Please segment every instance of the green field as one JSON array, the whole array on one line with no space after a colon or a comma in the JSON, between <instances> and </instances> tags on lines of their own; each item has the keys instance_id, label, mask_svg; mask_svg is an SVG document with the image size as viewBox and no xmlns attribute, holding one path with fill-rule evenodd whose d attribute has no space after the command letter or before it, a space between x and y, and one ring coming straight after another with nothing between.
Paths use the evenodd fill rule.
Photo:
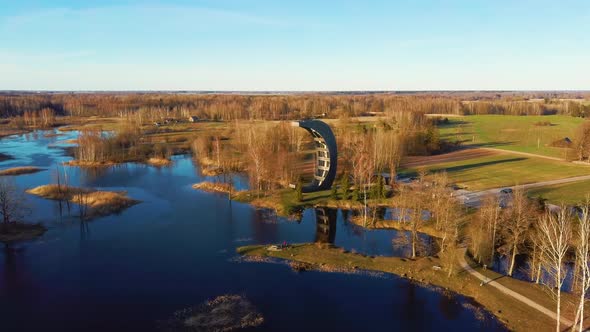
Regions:
<instances>
[{"instance_id":1,"label":"green field","mask_svg":"<svg viewBox=\"0 0 590 332\"><path fill-rule=\"evenodd\" d=\"M515 116L493 115L479 115L475 116L469 116L450 118L448 124L439 126L442 139L463 141L465 145L472 145L537 154L553 157L566 158L567 149L552 147L551 145L554 141L561 140L567 137L574 140L577 129L584 119L567 116ZM552 125L535 125L542 122L547 122Z\"/></svg>"},{"instance_id":2,"label":"green field","mask_svg":"<svg viewBox=\"0 0 590 332\"><path fill-rule=\"evenodd\" d=\"M558 179L590 174L590 167L577 165L570 163L539 158L518 156L505 153L453 162L442 163L426 166L425 169L432 172L446 171L452 181L469 190L479 190ZM401 174L417 174L417 168L402 169Z\"/></svg>"},{"instance_id":3,"label":"green field","mask_svg":"<svg viewBox=\"0 0 590 332\"><path fill-rule=\"evenodd\" d=\"M551 203L558 204L562 203L569 204L577 204L583 202L590 193L590 181L581 181L579 182L556 185L531 189L527 192L530 197L542 197L546 199Z\"/></svg>"}]
</instances>

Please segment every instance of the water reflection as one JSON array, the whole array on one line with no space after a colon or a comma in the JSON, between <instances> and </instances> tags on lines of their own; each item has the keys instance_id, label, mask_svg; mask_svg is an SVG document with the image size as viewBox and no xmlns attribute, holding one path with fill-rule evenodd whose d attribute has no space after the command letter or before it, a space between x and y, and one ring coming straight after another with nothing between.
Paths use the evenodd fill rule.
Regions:
<instances>
[{"instance_id":1,"label":"water reflection","mask_svg":"<svg viewBox=\"0 0 590 332\"><path fill-rule=\"evenodd\" d=\"M332 244L335 242L336 234L337 214L337 210L333 209L323 208L315 208L316 220L316 229L315 242L322 243L328 243Z\"/></svg>"},{"instance_id":2,"label":"water reflection","mask_svg":"<svg viewBox=\"0 0 590 332\"><path fill-rule=\"evenodd\" d=\"M4 244L2 250L3 254L0 258L0 298L6 299L16 295L26 297L34 296L36 291L36 287L33 281L34 277L20 258L25 254L25 247L19 246L12 244Z\"/></svg>"},{"instance_id":3,"label":"water reflection","mask_svg":"<svg viewBox=\"0 0 590 332\"><path fill-rule=\"evenodd\" d=\"M456 298L447 294L443 294L440 298L439 305L440 310L444 317L450 320L454 320L461 314L462 306Z\"/></svg>"},{"instance_id":4,"label":"water reflection","mask_svg":"<svg viewBox=\"0 0 590 332\"><path fill-rule=\"evenodd\" d=\"M525 254L517 254L515 260L515 264L512 277L521 280L531 282L536 282L537 276L537 269L532 270L529 257ZM507 275L510 267L510 256L502 255L496 255L494 261L492 268L496 272ZM575 268L573 263L565 263L564 268L566 275L561 289L564 291L571 291L574 284L574 270ZM554 281L543 269L539 277L539 282L544 284L551 285Z\"/></svg>"}]
</instances>

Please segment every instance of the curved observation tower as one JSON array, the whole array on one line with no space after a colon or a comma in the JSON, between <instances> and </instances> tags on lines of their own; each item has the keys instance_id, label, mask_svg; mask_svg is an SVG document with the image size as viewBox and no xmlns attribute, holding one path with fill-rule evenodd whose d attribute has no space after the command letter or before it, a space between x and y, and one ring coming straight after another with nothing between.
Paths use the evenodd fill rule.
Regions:
<instances>
[{"instance_id":1,"label":"curved observation tower","mask_svg":"<svg viewBox=\"0 0 590 332\"><path fill-rule=\"evenodd\" d=\"M315 147L315 168L314 177L311 183L303 187L303 192L312 192L330 189L336 176L337 162L337 146L335 137L330 127L325 122L318 120L293 121L291 126L300 127L308 131L313 136Z\"/></svg>"}]
</instances>

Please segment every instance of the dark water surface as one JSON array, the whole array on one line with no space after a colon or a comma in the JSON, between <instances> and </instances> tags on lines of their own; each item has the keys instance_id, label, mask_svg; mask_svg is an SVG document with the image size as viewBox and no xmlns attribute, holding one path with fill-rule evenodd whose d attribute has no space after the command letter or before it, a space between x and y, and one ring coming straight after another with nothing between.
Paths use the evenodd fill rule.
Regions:
<instances>
[{"instance_id":1,"label":"dark water surface","mask_svg":"<svg viewBox=\"0 0 590 332\"><path fill-rule=\"evenodd\" d=\"M417 331L504 330L494 319L477 319L475 312L464 307L468 301L460 296L448 296L390 275L349 274L312 272L295 273L285 264L236 262L235 248L246 244L324 241L371 255L405 255L407 248L393 246L392 239L398 234L392 230L365 230L347 222L343 211L305 210L300 221L286 220L264 210L256 210L245 204L230 202L223 196L192 190L191 185L202 180L190 158L178 157L173 167L160 169L144 165L128 164L99 171L82 170L75 167L65 167L68 184L89 186L109 190L125 190L141 203L119 214L82 223L74 216L68 216L66 207L54 202L31 196L26 197L32 208L30 220L44 222L49 229L43 237L35 241L14 245L0 251L0 321L2 331L156 331L158 320L165 320L177 311L223 294L234 293L245 295L266 318L259 331ZM66 140L76 137L75 132L56 137L44 137L41 133L10 137L0 140L0 152L12 155L17 159L0 163L0 169L16 166L32 165L49 168L43 172L15 177L16 183L22 190L55 181L57 162L67 160L59 146ZM236 175L236 186L246 188L248 179Z\"/></svg>"}]
</instances>

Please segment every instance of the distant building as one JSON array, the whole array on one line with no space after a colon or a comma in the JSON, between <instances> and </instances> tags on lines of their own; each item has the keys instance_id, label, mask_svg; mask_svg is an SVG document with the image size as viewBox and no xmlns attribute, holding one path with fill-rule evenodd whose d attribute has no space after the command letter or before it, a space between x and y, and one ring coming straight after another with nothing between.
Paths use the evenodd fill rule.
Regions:
<instances>
[{"instance_id":1,"label":"distant building","mask_svg":"<svg viewBox=\"0 0 590 332\"><path fill-rule=\"evenodd\" d=\"M189 116L188 120L190 121L188 122L198 122L199 120L200 119L196 116Z\"/></svg>"},{"instance_id":2,"label":"distant building","mask_svg":"<svg viewBox=\"0 0 590 332\"><path fill-rule=\"evenodd\" d=\"M573 141L568 137L566 137L562 139L559 139L551 143L550 146L560 148L571 148L573 144Z\"/></svg>"}]
</instances>

